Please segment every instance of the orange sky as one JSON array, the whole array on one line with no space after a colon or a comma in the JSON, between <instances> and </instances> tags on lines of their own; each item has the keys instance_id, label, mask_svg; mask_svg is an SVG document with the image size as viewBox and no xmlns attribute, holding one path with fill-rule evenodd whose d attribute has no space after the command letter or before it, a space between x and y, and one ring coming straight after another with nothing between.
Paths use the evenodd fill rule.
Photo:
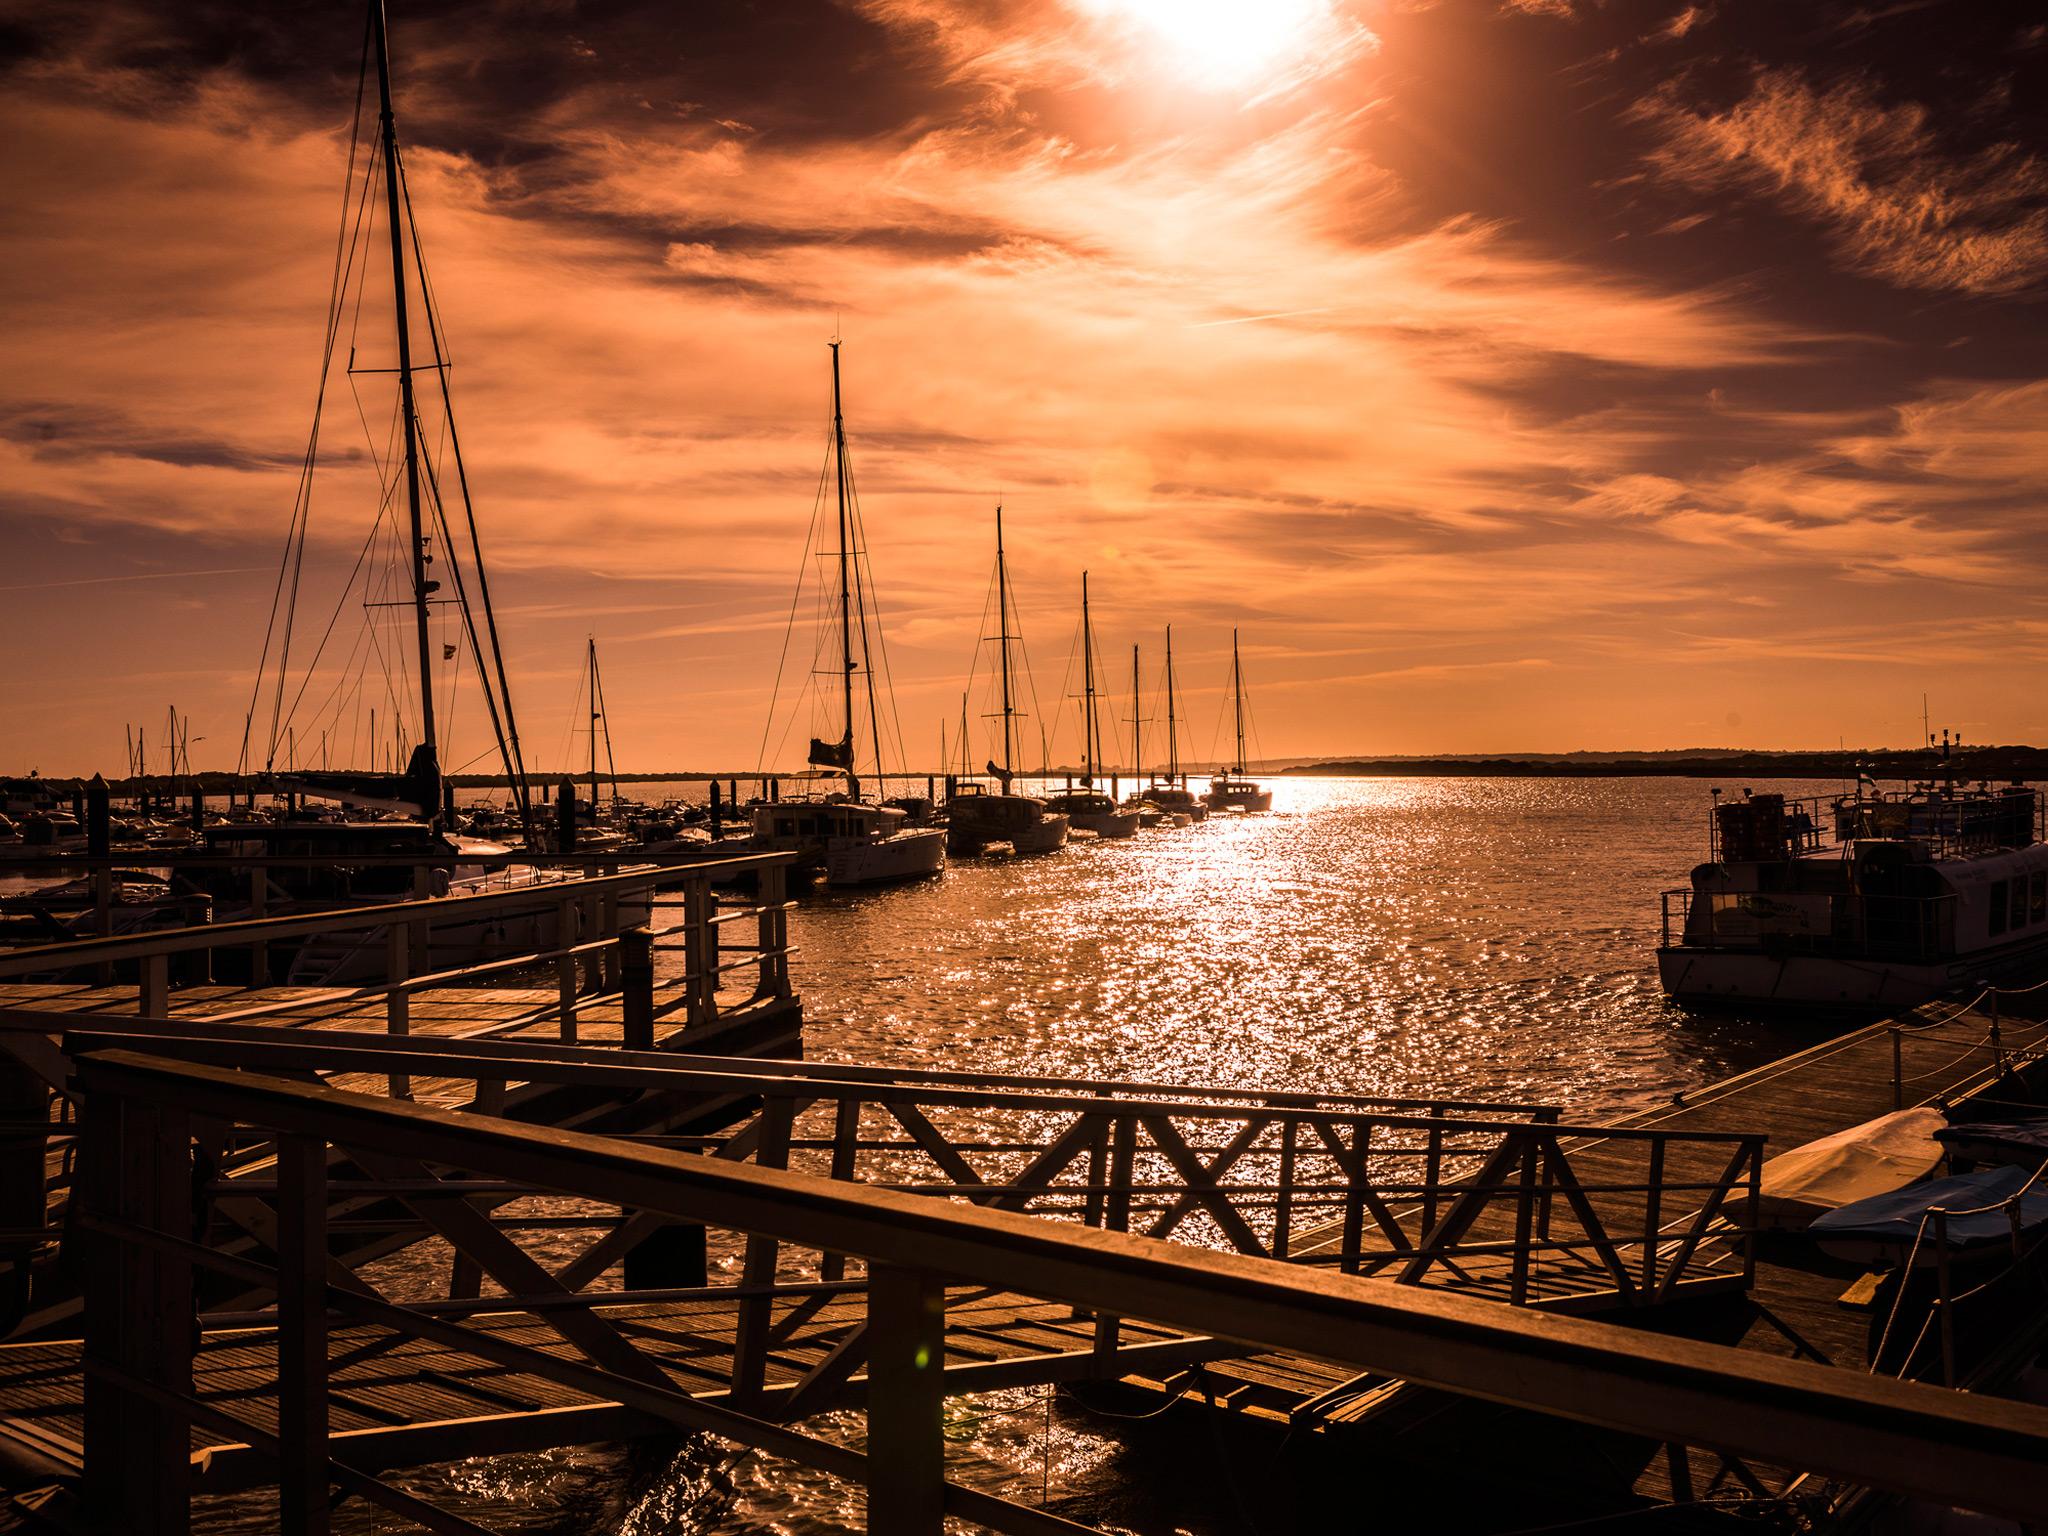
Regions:
<instances>
[{"instance_id":1,"label":"orange sky","mask_svg":"<svg viewBox=\"0 0 2048 1536\"><path fill-rule=\"evenodd\" d=\"M585 635L594 630L621 765L752 770L758 757L829 418L828 339L844 335L850 433L895 681L895 706L916 767L934 760L974 655L1002 497L1023 627L1052 714L1088 572L1124 742L1129 649L1173 623L1193 756L1228 750L1215 730L1237 625L1264 757L1589 747L1907 745L1923 695L1969 739L2040 740L2048 178L2037 123L2048 42L1998 7L1847 11L1527 0L859 0L606 9L539 1L392 6L398 114L530 763L583 757L570 732ZM361 11L246 17L231 8L8 6L0 246L0 772L120 767L124 723L190 715L199 767L233 767L313 407L361 39ZM390 379L336 365L324 425L300 622L318 638L378 508ZM340 649L322 656L297 731L361 739L373 687L322 713ZM352 338L358 369L389 368L388 280L372 273ZM488 747L474 702L459 702L445 766ZM810 717L770 732L796 766ZM365 629L355 595L336 624L342 650Z\"/></svg>"}]
</instances>

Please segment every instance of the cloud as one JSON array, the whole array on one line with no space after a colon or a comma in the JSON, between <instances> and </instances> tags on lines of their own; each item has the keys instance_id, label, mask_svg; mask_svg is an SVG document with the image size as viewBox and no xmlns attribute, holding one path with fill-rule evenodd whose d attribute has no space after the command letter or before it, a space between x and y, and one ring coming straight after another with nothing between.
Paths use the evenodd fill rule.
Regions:
<instances>
[{"instance_id":1,"label":"cloud","mask_svg":"<svg viewBox=\"0 0 2048 1536\"><path fill-rule=\"evenodd\" d=\"M1903 287L1991 296L2037 290L2048 267L2048 168L2012 143L1999 143L1962 156L1942 152L1928 109L1914 103L1884 106L1874 86L1860 80L1818 89L1792 70L1759 70L1746 96L1724 112L1700 111L1683 104L1678 87L1667 87L1643 101L1636 115L1660 131L1663 141L1648 157L1658 173L1696 192L1741 186L1774 198L1788 209L1829 229L1837 257L1849 268Z\"/></svg>"}]
</instances>

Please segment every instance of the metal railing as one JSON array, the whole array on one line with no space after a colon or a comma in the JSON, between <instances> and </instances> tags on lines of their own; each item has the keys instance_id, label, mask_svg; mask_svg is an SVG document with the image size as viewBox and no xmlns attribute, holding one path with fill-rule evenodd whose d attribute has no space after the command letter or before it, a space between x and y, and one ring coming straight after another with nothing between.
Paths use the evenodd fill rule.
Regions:
<instances>
[{"instance_id":1,"label":"metal railing","mask_svg":"<svg viewBox=\"0 0 2048 1536\"><path fill-rule=\"evenodd\" d=\"M496 892L412 900L83 940L0 952L0 981L83 971L106 974L117 964L135 964L138 1013L163 1018L173 1006L172 957L246 951L252 985L267 985L273 945L353 934L384 941L382 982L330 990L332 1006L354 1005L381 995L391 999L390 1030L404 1034L411 995L419 990L553 965L563 1038L574 1040L577 997L584 992L618 992L627 971L646 968L638 938L625 938L647 922L634 910L672 905L653 893L679 889L683 921L652 940L657 948L678 948L686 955L683 972L660 985L683 995L655 1006L655 1017L686 1007L694 1024L714 1011L720 977L730 970L753 965L760 973L759 993L787 994L786 871L792 855L771 853L632 868L623 872ZM425 967L436 929L467 928L537 915L552 921L553 943L434 973ZM307 998L258 1003L223 1017L240 1020L280 1015L306 1016ZM758 882L759 899L720 904L711 887L745 874ZM758 924L758 944L744 952L720 937L725 924L750 918ZM680 931L681 942L660 943L666 933Z\"/></svg>"},{"instance_id":2,"label":"metal railing","mask_svg":"<svg viewBox=\"0 0 2048 1536\"><path fill-rule=\"evenodd\" d=\"M115 1050L80 1060L88 1114L80 1229L89 1241L82 1493L95 1519L141 1533L184 1531L194 1472L194 1441L244 1448L274 1468L281 1530L324 1533L337 1489L446 1533L482 1530L378 1476L376 1433L336 1437L331 1414L366 1356L396 1361L413 1342L435 1345L441 1374L467 1363L568 1387L581 1402L738 1441L866 1484L870 1529L937 1536L947 1515L1010 1532L1075 1531L1073 1524L946 1481L943 1398L1013 1381L1129 1371L1129 1359L1073 1350L1022 1369L976 1357L952 1331L948 1309L997 1294L1157 1325L1169 1354L1291 1352L1636 1434L1804 1465L1857 1482L2024 1519L2048 1516L2048 1411L1570 1318L1542 1318L1471 1298L1107 1232L1089 1234L990 1205L964 1205L680 1151L466 1115ZM715 1384L724 1350L707 1341L701 1314L680 1335L540 1267L473 1206L476 1188L528 1187L850 1257L867 1280L837 1332L864 1340L865 1454L767 1421L735 1378ZM329 1212L351 1182L411 1208L500 1283L506 1294L458 1307L392 1298L333 1268ZM270 1258L228 1257L194 1240L192 1132L202 1125L250 1135L275 1147ZM275 1306L233 1337L238 1352L276 1370L247 1372L230 1393L195 1375L197 1276L272 1293Z\"/></svg>"},{"instance_id":3,"label":"metal railing","mask_svg":"<svg viewBox=\"0 0 2048 1536\"><path fill-rule=\"evenodd\" d=\"M1761 952L1880 958L1908 963L1934 963L1954 954L1957 896L1916 897L1799 891L1769 892L1718 891L1702 893L1685 886L1660 892L1662 946L1684 945L1755 949Z\"/></svg>"}]
</instances>

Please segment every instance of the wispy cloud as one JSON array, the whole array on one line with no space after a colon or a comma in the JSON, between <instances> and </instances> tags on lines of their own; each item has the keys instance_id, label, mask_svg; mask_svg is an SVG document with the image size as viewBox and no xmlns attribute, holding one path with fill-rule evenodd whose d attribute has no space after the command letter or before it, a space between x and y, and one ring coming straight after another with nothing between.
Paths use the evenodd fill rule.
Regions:
<instances>
[{"instance_id":1,"label":"wispy cloud","mask_svg":"<svg viewBox=\"0 0 2048 1536\"><path fill-rule=\"evenodd\" d=\"M1943 152L1927 108L1911 102L1887 106L1867 81L1818 88L1790 70L1759 71L1747 95L1723 112L1702 111L1685 104L1680 87L1668 87L1644 101L1638 115L1661 130L1664 142L1649 158L1659 173L1694 190L1750 187L1826 228L1844 265L1903 287L1999 296L2040 288L2048 271L2048 168L2011 142L1960 155Z\"/></svg>"}]
</instances>

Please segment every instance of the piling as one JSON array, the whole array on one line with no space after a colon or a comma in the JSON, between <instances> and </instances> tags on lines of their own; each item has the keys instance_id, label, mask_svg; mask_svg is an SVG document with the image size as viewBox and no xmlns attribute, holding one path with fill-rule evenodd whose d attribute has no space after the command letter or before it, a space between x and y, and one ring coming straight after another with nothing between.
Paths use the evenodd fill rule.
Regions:
<instances>
[{"instance_id":1,"label":"piling","mask_svg":"<svg viewBox=\"0 0 2048 1536\"><path fill-rule=\"evenodd\" d=\"M565 777L559 782L557 798L557 831L558 851L565 853L576 851L576 799L573 783Z\"/></svg>"},{"instance_id":2,"label":"piling","mask_svg":"<svg viewBox=\"0 0 2048 1536\"><path fill-rule=\"evenodd\" d=\"M109 855L111 831L108 787L102 775L96 773L81 797L84 802L82 819L86 825L88 853L95 858Z\"/></svg>"},{"instance_id":3,"label":"piling","mask_svg":"<svg viewBox=\"0 0 2048 1536\"><path fill-rule=\"evenodd\" d=\"M720 783L715 778L709 781L708 805L711 830L714 838L720 835L722 819Z\"/></svg>"}]
</instances>

